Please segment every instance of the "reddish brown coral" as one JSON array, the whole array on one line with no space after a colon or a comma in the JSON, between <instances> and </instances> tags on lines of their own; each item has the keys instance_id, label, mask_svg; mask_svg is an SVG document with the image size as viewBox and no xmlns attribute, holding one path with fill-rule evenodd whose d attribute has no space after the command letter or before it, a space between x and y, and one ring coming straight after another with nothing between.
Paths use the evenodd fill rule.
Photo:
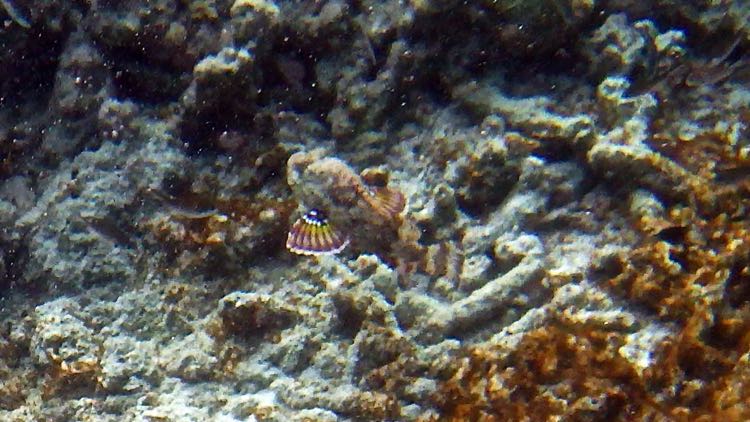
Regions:
<instances>
[{"instance_id":1,"label":"reddish brown coral","mask_svg":"<svg viewBox=\"0 0 750 422\"><path fill-rule=\"evenodd\" d=\"M94 361L84 361L76 362L72 365L68 364L64 361L55 360L50 366L46 368L46 376L42 385L42 393L44 398L49 398L63 396L76 397L85 395L90 396L94 394L101 386L100 382L102 369L98 358Z\"/></svg>"},{"instance_id":2,"label":"reddish brown coral","mask_svg":"<svg viewBox=\"0 0 750 422\"><path fill-rule=\"evenodd\" d=\"M750 256L750 162L733 143L721 136L699 138L687 143L662 132L651 140L657 172L661 182L654 184L647 174L635 185L653 187L667 207L663 216L631 217L631 230L640 234L640 243L630 251L601 261L589 275L611 293L677 330L660 343L653 354L654 363L642 371L618 352L627 339L614 327L582 327L557 316L554 324L526 333L518 346L510 350L484 344L464 349L464 357L454 364L434 399L442 413L441 420L547 420L558 417L567 420L627 420L742 421L750 419ZM664 175L676 169L680 175Z\"/></svg>"},{"instance_id":3,"label":"reddish brown coral","mask_svg":"<svg viewBox=\"0 0 750 422\"><path fill-rule=\"evenodd\" d=\"M676 202L669 207L664 218L641 218L633 224L642 234L641 244L628 254L609 264L612 275L604 284L614 293L650 310L656 317L678 324L680 335L663 343L657 363L647 370L646 381L654 388L663 388L660 400L672 417L693 420L745 420L750 419L750 408L746 404L750 399L750 386L745 361L750 347L750 289L748 285L750 270L750 181L745 175L727 180L721 173L727 169L742 169L748 166L747 159L733 149L732 144L721 138L700 138L687 143L660 135L653 140L654 147L697 176L685 201Z\"/></svg>"},{"instance_id":4,"label":"reddish brown coral","mask_svg":"<svg viewBox=\"0 0 750 422\"><path fill-rule=\"evenodd\" d=\"M469 349L466 356L456 364L457 369L436 398L448 420L463 421L549 420L554 416L572 420L583 420L596 415L607 415L606 420L627 420L630 415L653 416L659 413L657 406L650 400L643 384L629 362L617 353L624 341L623 336L617 333L583 327L559 325L542 328L527 333L521 343L506 357L502 358L499 350L492 346L481 346Z\"/></svg>"},{"instance_id":5,"label":"reddish brown coral","mask_svg":"<svg viewBox=\"0 0 750 422\"><path fill-rule=\"evenodd\" d=\"M677 204L669 210L667 220L644 219L638 222L645 235L641 246L622 258L620 272L606 283L612 291L636 304L644 306L660 318L675 322L682 328L680 335L664 344L660 360L650 371L651 381L674 390L674 395L668 399L674 414L693 420L699 417L712 418L721 416L721 420L745 420L750 417L750 408L740 404L750 400L748 379L742 363L736 363L750 348L750 291L747 287L750 251L750 228L748 224L748 208L738 199L749 194L745 183L717 186L707 182L702 198L696 198L696 203L705 205L693 209Z\"/></svg>"}]
</instances>

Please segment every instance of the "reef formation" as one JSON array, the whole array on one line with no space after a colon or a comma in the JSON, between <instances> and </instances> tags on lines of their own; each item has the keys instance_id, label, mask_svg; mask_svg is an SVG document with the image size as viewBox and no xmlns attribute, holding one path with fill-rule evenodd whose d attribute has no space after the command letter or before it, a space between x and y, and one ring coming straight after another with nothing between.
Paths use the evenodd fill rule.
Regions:
<instances>
[{"instance_id":1,"label":"reef formation","mask_svg":"<svg viewBox=\"0 0 750 422\"><path fill-rule=\"evenodd\" d=\"M354 421L369 420L430 421L587 420L750 421L750 19L748 1L479 1L427 0L370 2L241 0L73 2L0 1L0 42L0 336L0 419L4 421Z\"/></svg>"}]
</instances>

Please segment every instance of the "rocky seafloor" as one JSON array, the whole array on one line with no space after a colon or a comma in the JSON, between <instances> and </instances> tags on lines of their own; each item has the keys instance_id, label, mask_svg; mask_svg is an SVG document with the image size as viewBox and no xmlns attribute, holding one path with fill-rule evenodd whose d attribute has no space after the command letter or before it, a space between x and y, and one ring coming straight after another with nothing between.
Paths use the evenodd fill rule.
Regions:
<instances>
[{"instance_id":1,"label":"rocky seafloor","mask_svg":"<svg viewBox=\"0 0 750 422\"><path fill-rule=\"evenodd\" d=\"M67 1L1 0L0 5L0 396L1 421L635 421L744 421L750 418L750 3L746 1L511 0L313 1L215 0ZM347 190L345 175L362 172L362 179L401 191L408 201L403 214L392 220L360 220L339 228L357 240L337 255L298 256L285 249L288 228L312 200L326 202L325 183ZM294 154L311 162L336 157L339 172L317 185L287 161Z\"/></svg>"}]
</instances>

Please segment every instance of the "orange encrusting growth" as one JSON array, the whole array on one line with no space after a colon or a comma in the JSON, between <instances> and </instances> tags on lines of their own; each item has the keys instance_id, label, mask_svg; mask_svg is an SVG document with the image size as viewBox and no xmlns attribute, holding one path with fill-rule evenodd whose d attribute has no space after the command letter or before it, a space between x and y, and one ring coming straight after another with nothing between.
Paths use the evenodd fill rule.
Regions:
<instances>
[{"instance_id":1,"label":"orange encrusting growth","mask_svg":"<svg viewBox=\"0 0 750 422\"><path fill-rule=\"evenodd\" d=\"M663 199L665 211L659 216L630 216L630 230L640 235L640 242L634 248L603 260L590 269L589 277L614 296L651 319L674 329L673 333L654 345L649 366L642 368L623 355L622 348L629 340L629 332L612 327L590 327L566 322L558 315L550 315L550 321L528 332L511 351L499 345L485 344L465 347L433 398L441 416L422 420L481 421L526 420L588 420L750 421L750 172L750 160L725 139L705 137L686 143L662 133L653 138L653 156L692 176L688 179L664 177L665 185L655 192ZM651 187L648 181L635 178L634 186ZM618 213L628 209L618 208L607 211ZM646 172L645 180L654 175Z\"/></svg>"}]
</instances>

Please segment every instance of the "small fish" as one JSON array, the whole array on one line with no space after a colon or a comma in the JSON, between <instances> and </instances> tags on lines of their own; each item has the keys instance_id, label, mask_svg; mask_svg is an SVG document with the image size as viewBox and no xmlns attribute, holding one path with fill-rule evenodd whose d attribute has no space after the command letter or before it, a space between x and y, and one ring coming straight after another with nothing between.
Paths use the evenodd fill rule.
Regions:
<instances>
[{"instance_id":1,"label":"small fish","mask_svg":"<svg viewBox=\"0 0 750 422\"><path fill-rule=\"evenodd\" d=\"M336 254L342 251L349 243L348 237L343 236L334 230L323 213L319 210L315 209L311 209L293 224L287 236L286 247L293 253L304 255L315 255Z\"/></svg>"},{"instance_id":2,"label":"small fish","mask_svg":"<svg viewBox=\"0 0 750 422\"><path fill-rule=\"evenodd\" d=\"M401 192L385 185L386 181L380 180L378 184L370 178L358 175L343 161L329 157L321 150L292 154L287 164L287 181L299 202L309 210L292 225L287 237L287 249L293 253L307 255L337 254L351 243L354 247L371 251L387 249L398 239L397 230L401 222L400 216L406 207L406 198Z\"/></svg>"}]
</instances>

